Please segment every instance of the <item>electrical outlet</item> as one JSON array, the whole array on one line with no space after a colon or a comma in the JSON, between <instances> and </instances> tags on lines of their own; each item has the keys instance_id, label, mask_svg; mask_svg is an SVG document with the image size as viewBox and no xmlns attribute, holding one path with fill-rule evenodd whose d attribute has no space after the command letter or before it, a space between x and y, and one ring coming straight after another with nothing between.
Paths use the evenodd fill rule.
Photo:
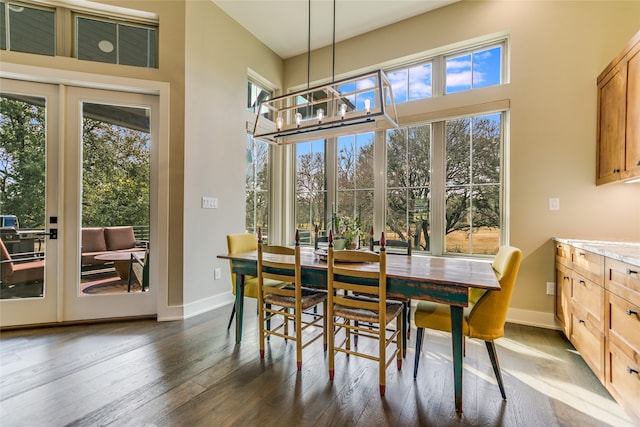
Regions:
<instances>
[{"instance_id":1,"label":"electrical outlet","mask_svg":"<svg viewBox=\"0 0 640 427\"><path fill-rule=\"evenodd\" d=\"M560 199L558 198L549 198L549 210L552 211L559 211L560 209Z\"/></svg>"},{"instance_id":2,"label":"electrical outlet","mask_svg":"<svg viewBox=\"0 0 640 427\"><path fill-rule=\"evenodd\" d=\"M549 295L555 295L555 282L546 282L546 294Z\"/></svg>"},{"instance_id":3,"label":"electrical outlet","mask_svg":"<svg viewBox=\"0 0 640 427\"><path fill-rule=\"evenodd\" d=\"M218 280L221 279L221 269L219 268L215 268L214 271L214 280Z\"/></svg>"}]
</instances>

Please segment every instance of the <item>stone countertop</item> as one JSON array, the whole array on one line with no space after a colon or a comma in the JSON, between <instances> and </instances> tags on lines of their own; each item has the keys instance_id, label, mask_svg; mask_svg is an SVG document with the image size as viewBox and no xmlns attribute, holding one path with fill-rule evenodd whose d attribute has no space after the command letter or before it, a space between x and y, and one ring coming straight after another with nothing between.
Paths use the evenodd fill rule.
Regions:
<instances>
[{"instance_id":1,"label":"stone countertop","mask_svg":"<svg viewBox=\"0 0 640 427\"><path fill-rule=\"evenodd\" d=\"M566 244L611 258L637 266L640 266L640 242L613 242L590 240L584 240L557 238L557 237L552 240Z\"/></svg>"}]
</instances>

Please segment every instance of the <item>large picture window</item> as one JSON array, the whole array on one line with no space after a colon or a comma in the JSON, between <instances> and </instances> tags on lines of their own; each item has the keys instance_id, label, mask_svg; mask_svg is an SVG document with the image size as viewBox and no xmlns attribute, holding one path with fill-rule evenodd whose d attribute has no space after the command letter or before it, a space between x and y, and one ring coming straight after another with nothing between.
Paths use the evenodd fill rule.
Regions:
<instances>
[{"instance_id":1,"label":"large picture window","mask_svg":"<svg viewBox=\"0 0 640 427\"><path fill-rule=\"evenodd\" d=\"M260 228L266 241L268 234L269 191L269 148L266 143L254 140L251 135L247 135L246 162L246 232L256 234Z\"/></svg>"},{"instance_id":2,"label":"large picture window","mask_svg":"<svg viewBox=\"0 0 640 427\"><path fill-rule=\"evenodd\" d=\"M445 170L446 178L445 185L446 211L445 252L450 253L475 254L496 254L500 244L502 169L501 162L502 114L492 114L446 121L446 165Z\"/></svg>"},{"instance_id":3,"label":"large picture window","mask_svg":"<svg viewBox=\"0 0 640 427\"><path fill-rule=\"evenodd\" d=\"M317 225L320 230L326 230L328 226L327 222L331 215L327 206L326 163L325 140L316 140L308 142L296 144L295 148L296 156L295 210L296 220L296 229L300 231L301 243L312 243L314 230Z\"/></svg>"},{"instance_id":4,"label":"large picture window","mask_svg":"<svg viewBox=\"0 0 640 427\"><path fill-rule=\"evenodd\" d=\"M386 231L388 239L395 240L407 241L410 228L412 233L411 243L414 250L430 251L430 199L431 177L431 125L422 125L392 130L387 133L386 214Z\"/></svg>"}]
</instances>

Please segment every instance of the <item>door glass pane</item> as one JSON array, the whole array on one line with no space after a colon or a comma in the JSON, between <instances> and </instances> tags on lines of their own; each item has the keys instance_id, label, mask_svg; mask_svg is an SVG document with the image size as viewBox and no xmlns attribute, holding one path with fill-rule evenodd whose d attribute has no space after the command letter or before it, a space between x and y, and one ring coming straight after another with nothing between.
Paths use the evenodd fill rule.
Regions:
<instances>
[{"instance_id":1,"label":"door glass pane","mask_svg":"<svg viewBox=\"0 0 640 427\"><path fill-rule=\"evenodd\" d=\"M25 298L44 298L44 267L45 245L43 233L45 226L46 129L45 122L46 102L45 98L0 93L0 267L0 299Z\"/></svg>"},{"instance_id":2,"label":"door glass pane","mask_svg":"<svg viewBox=\"0 0 640 427\"><path fill-rule=\"evenodd\" d=\"M145 279L139 274L133 274L129 280L130 270L137 273L140 265L132 257L132 252L144 259L147 254L149 235L150 177L150 144L149 109L92 103L83 103L82 112L82 141L81 272L81 294L100 294L129 292L140 292Z\"/></svg>"}]
</instances>

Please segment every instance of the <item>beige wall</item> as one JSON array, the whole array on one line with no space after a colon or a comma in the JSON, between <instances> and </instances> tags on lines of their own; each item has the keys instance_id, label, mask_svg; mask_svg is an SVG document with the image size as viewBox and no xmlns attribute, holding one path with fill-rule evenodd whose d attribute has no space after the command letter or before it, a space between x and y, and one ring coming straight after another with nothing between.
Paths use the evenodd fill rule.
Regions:
<instances>
[{"instance_id":1,"label":"beige wall","mask_svg":"<svg viewBox=\"0 0 640 427\"><path fill-rule=\"evenodd\" d=\"M185 304L193 303L205 310L208 306L207 299L214 305L220 302L214 296L231 291L228 262L216 259L216 255L227 252L226 234L245 232L246 119L253 119L253 115L247 113L246 106L248 68L254 70L277 86L281 86L282 60L264 46L210 1L188 1L186 5L185 131L184 210L184 292ZM202 196L218 197L219 209L200 209ZM222 279L214 281L214 268L221 268Z\"/></svg>"},{"instance_id":2,"label":"beige wall","mask_svg":"<svg viewBox=\"0 0 640 427\"><path fill-rule=\"evenodd\" d=\"M640 184L613 184L595 187L596 99L596 77L640 28L640 2L590 1L463 1L339 44L336 48L336 73L340 74L428 51L494 33L509 32L511 45L511 82L503 93L510 101L510 243L523 249L524 257L512 304L512 318L540 319L546 323L553 312L553 297L545 295L545 282L554 280L554 253L551 238L555 236L590 239L640 241ZM306 83L306 54L285 61L286 86ZM330 78L331 50L312 53L312 79ZM561 211L548 211L549 197L560 197Z\"/></svg>"}]
</instances>

